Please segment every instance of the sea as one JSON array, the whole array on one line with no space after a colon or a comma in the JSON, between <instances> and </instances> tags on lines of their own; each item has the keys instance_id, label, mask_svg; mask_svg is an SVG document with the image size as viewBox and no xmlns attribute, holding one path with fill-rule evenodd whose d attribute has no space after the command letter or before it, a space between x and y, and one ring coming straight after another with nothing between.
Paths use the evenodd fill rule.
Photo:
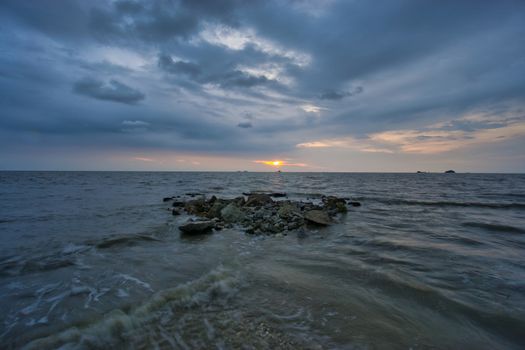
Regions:
<instances>
[{"instance_id":1,"label":"sea","mask_svg":"<svg viewBox=\"0 0 525 350\"><path fill-rule=\"evenodd\" d=\"M525 174L355 173L155 172L26 172L0 171L0 349L525 349ZM173 216L165 197L194 193L231 199L249 191L285 192L291 200L314 201L325 195L347 197L362 204L337 217L334 225L274 236L248 235L239 226L195 237L181 236L178 227L190 217L186 215Z\"/></svg>"}]
</instances>

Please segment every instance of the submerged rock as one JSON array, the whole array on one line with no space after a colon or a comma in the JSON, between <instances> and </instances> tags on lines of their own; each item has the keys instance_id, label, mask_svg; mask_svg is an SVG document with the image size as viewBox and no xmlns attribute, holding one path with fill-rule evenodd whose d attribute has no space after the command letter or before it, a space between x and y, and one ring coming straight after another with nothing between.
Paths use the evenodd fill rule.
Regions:
<instances>
[{"instance_id":1,"label":"submerged rock","mask_svg":"<svg viewBox=\"0 0 525 350\"><path fill-rule=\"evenodd\" d=\"M191 221L179 226L179 230L184 233L187 234L200 234L208 232L215 226L215 222L210 220L211 221Z\"/></svg>"},{"instance_id":2,"label":"submerged rock","mask_svg":"<svg viewBox=\"0 0 525 350\"><path fill-rule=\"evenodd\" d=\"M313 223L324 226L332 224L331 219L327 212L322 210L310 210L305 213L304 218L306 220L312 223Z\"/></svg>"}]
</instances>

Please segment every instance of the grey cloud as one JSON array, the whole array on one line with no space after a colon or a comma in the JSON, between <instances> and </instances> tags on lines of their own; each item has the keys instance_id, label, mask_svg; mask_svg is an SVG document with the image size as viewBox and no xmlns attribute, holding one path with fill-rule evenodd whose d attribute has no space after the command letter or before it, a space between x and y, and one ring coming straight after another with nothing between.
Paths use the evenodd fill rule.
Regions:
<instances>
[{"instance_id":1,"label":"grey cloud","mask_svg":"<svg viewBox=\"0 0 525 350\"><path fill-rule=\"evenodd\" d=\"M241 122L236 125L240 128L252 128L253 126L251 122Z\"/></svg>"},{"instance_id":2,"label":"grey cloud","mask_svg":"<svg viewBox=\"0 0 525 350\"><path fill-rule=\"evenodd\" d=\"M145 98L145 95L139 91L115 80L110 80L108 84L94 79L85 78L75 83L73 87L73 91L78 94L101 100L105 100L127 104L135 104Z\"/></svg>"},{"instance_id":3,"label":"grey cloud","mask_svg":"<svg viewBox=\"0 0 525 350\"><path fill-rule=\"evenodd\" d=\"M319 99L324 100L340 100L346 97L348 97L356 95L363 92L364 91L363 87L359 86L357 87L351 91L345 91L327 90L323 92L323 93L319 95Z\"/></svg>"},{"instance_id":4,"label":"grey cloud","mask_svg":"<svg viewBox=\"0 0 525 350\"><path fill-rule=\"evenodd\" d=\"M505 121L476 122L462 119L465 115L500 107L503 113L511 106L525 108L525 81L521 78L524 71L525 3L521 1L478 1L475 6L463 1L379 0L373 4L368 1L330 1L319 15L311 16L282 1L121 0L117 1L30 1L4 0L0 9L0 125L0 132L26 136L26 130L37 130L39 136L66 146L83 140L86 144L99 142L114 148L121 146L211 152L253 152L271 150L284 152L298 142L348 136L357 137L386 130L423 128L427 125L445 125L442 129L467 131L501 126ZM239 50L205 41L198 35L209 26L222 26L263 39L271 48L248 42ZM71 82L83 76L101 78L77 81L72 90L80 95L119 103L96 103L86 98L62 98L71 94ZM319 105L322 109L318 115L303 113L299 107L306 104ZM122 104L136 104L145 98L145 91L151 103L122 112ZM292 52L300 52L311 58L308 64L297 64ZM106 77L118 77L119 82L108 82ZM256 123L245 116L244 112L256 117ZM145 119L150 125L139 125ZM71 110L84 112L71 115ZM251 122L253 129L245 130ZM267 68L271 74L262 73Z\"/></svg>"},{"instance_id":5,"label":"grey cloud","mask_svg":"<svg viewBox=\"0 0 525 350\"><path fill-rule=\"evenodd\" d=\"M173 74L183 74L188 76L194 79L198 78L201 73L201 69L199 65L195 63L182 61L174 61L171 56L164 54L160 54L158 58L158 63L159 67L166 71Z\"/></svg>"},{"instance_id":6,"label":"grey cloud","mask_svg":"<svg viewBox=\"0 0 525 350\"><path fill-rule=\"evenodd\" d=\"M225 89L244 88L248 88L265 85L279 86L278 82L261 75L252 75L236 69L230 69L229 64L223 67L224 71L217 72L211 71L206 71L201 65L192 62L178 61L174 61L170 55L160 54L158 58L158 66L168 73L176 75L183 75L200 84L205 84L209 83L217 85ZM218 70L216 66L208 69L213 69Z\"/></svg>"}]
</instances>

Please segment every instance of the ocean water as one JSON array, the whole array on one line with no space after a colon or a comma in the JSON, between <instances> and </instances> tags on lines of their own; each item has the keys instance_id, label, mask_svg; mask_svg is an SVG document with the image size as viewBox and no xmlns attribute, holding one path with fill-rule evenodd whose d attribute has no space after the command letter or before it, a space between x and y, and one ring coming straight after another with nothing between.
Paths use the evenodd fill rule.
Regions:
<instances>
[{"instance_id":1,"label":"ocean water","mask_svg":"<svg viewBox=\"0 0 525 350\"><path fill-rule=\"evenodd\" d=\"M0 349L91 349L95 348L138 349L525 349L525 175L480 174L196 173L156 172L0 172ZM292 232L283 237L250 236L235 228L189 239L181 237L177 228L188 216L173 217L162 197L194 192L231 198L252 190L281 191L296 200L315 199L326 193L360 200L362 207L352 208L331 227L310 230L301 237Z\"/></svg>"}]
</instances>

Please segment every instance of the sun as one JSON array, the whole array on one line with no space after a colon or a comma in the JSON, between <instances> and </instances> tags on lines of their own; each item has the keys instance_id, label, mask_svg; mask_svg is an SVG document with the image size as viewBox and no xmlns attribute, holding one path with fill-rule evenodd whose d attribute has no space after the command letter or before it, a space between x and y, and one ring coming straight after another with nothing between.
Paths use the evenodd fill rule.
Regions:
<instances>
[{"instance_id":1,"label":"sun","mask_svg":"<svg viewBox=\"0 0 525 350\"><path fill-rule=\"evenodd\" d=\"M274 161L273 160L272 165L277 166L281 165L281 161Z\"/></svg>"}]
</instances>

